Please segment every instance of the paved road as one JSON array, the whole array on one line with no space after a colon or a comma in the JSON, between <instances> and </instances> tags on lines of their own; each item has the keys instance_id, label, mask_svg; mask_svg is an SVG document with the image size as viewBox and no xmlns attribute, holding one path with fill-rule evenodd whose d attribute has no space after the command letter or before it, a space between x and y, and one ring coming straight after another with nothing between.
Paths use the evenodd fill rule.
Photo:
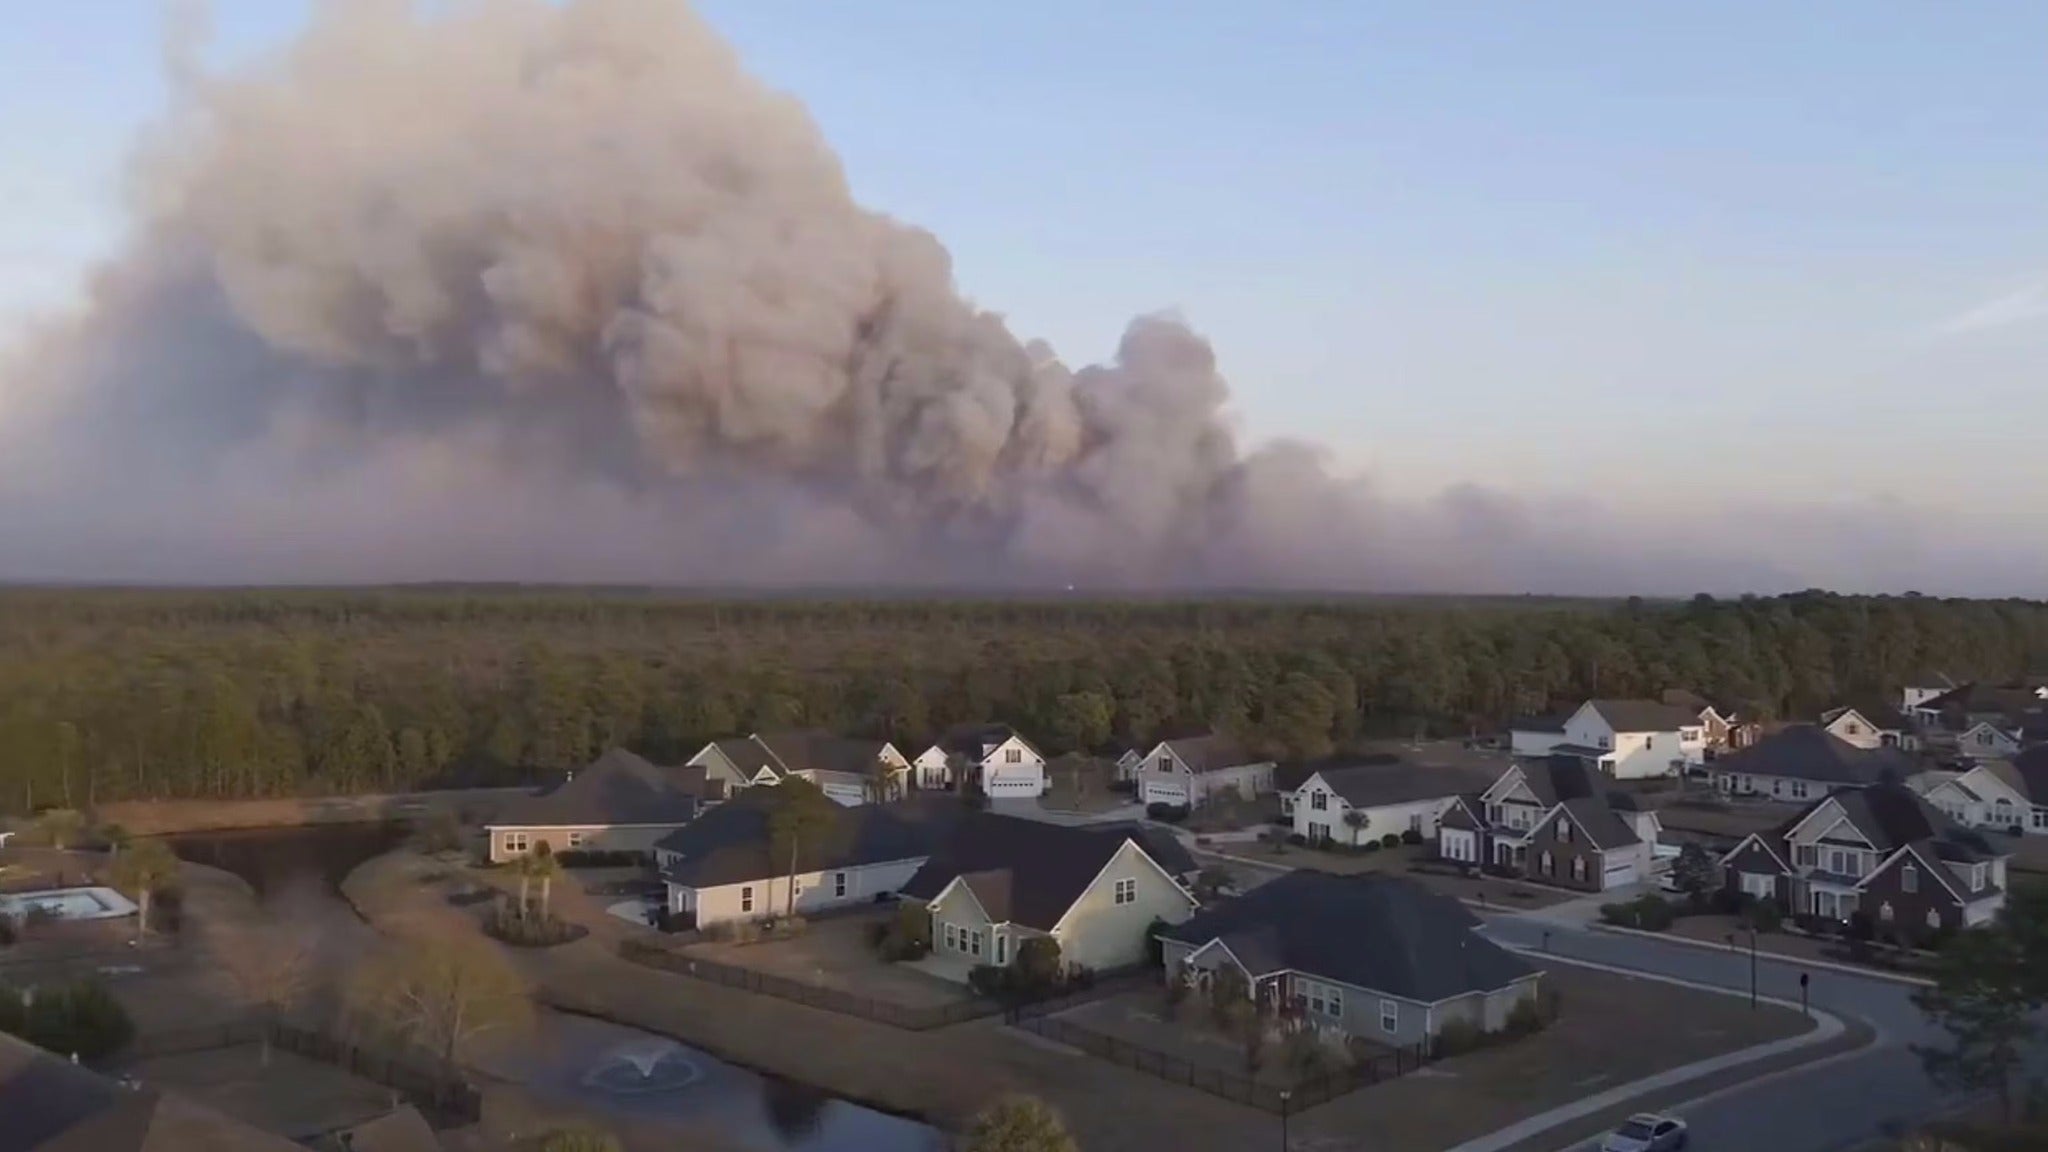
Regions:
<instances>
[{"instance_id":1,"label":"paved road","mask_svg":"<svg viewBox=\"0 0 2048 1152\"><path fill-rule=\"evenodd\" d=\"M1814 1006L1868 1020L1880 1031L1880 1042L1871 1050L1789 1076L1740 1087L1695 1107L1681 1110L1692 1126L1694 1148L1706 1152L1728 1149L1769 1149L1773 1152L1832 1152L1883 1135L1887 1125L1914 1122L1941 1109L1945 1098L1925 1077L1906 1044L1930 1035L1904 984L1810 968L1810 996ZM1752 974L1749 956L1573 928L1505 915L1488 918L1487 934L1504 942L1540 948L1548 928L1548 948L1555 954L1747 992ZM1761 995L1798 1002L1800 964L1760 957L1755 969ZM1654 1043L1654 1022L1645 1022L1645 1041Z\"/></svg>"}]
</instances>

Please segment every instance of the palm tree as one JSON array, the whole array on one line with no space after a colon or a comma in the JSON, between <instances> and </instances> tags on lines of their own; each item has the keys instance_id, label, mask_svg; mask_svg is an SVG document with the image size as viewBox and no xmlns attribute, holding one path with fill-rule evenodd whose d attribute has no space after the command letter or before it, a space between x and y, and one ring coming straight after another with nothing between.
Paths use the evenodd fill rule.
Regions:
<instances>
[{"instance_id":1,"label":"palm tree","mask_svg":"<svg viewBox=\"0 0 2048 1152\"><path fill-rule=\"evenodd\" d=\"M541 909L543 922L551 916L551 889L553 880L560 876L564 870L546 842L542 842L537 851L525 858L529 863L528 875L539 881L541 888Z\"/></svg>"},{"instance_id":2,"label":"palm tree","mask_svg":"<svg viewBox=\"0 0 2048 1152\"><path fill-rule=\"evenodd\" d=\"M179 862L162 840L145 839L137 842L115 862L114 877L116 885L131 892L138 904L137 941L147 932L152 899L156 890L176 874Z\"/></svg>"},{"instance_id":3,"label":"palm tree","mask_svg":"<svg viewBox=\"0 0 2048 1152\"><path fill-rule=\"evenodd\" d=\"M83 817L78 811L68 808L55 808L44 812L37 820L38 827L48 839L52 847L62 850L68 849L78 836L84 825Z\"/></svg>"},{"instance_id":4,"label":"palm tree","mask_svg":"<svg viewBox=\"0 0 2048 1152\"><path fill-rule=\"evenodd\" d=\"M872 803L885 803L895 798L900 786L900 781L895 768L884 759L877 757L868 768L864 784L867 799Z\"/></svg>"},{"instance_id":5,"label":"palm tree","mask_svg":"<svg viewBox=\"0 0 2048 1152\"><path fill-rule=\"evenodd\" d=\"M99 837L106 847L110 859L118 859L121 850L132 841L130 833L122 826L113 822L99 826L98 831Z\"/></svg>"},{"instance_id":6,"label":"palm tree","mask_svg":"<svg viewBox=\"0 0 2048 1152\"><path fill-rule=\"evenodd\" d=\"M1366 812L1353 808L1346 811L1342 818L1342 822L1350 832L1350 843L1354 846L1358 846L1360 833L1368 826L1370 819Z\"/></svg>"}]
</instances>

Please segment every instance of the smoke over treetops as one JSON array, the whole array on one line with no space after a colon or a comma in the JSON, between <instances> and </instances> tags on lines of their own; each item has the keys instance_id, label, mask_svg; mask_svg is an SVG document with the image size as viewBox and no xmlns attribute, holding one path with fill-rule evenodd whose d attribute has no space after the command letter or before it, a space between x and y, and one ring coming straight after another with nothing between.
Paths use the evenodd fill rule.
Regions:
<instances>
[{"instance_id":1,"label":"smoke over treetops","mask_svg":"<svg viewBox=\"0 0 2048 1152\"><path fill-rule=\"evenodd\" d=\"M728 46L676 0L507 0L421 12L401 0L323 4L303 37L275 57L228 76L177 66L177 105L135 159L132 233L78 316L33 333L0 377L13 392L0 446L0 575L116 579L918 580L1501 588L1762 586L1786 581L1780 570L1723 559L1708 577L1564 516L1541 528L1506 498L1464 490L1426 507L1396 506L1329 472L1312 447L1238 445L1210 346L1176 318L1135 319L1109 363L1073 370L958 294L945 248L931 235L856 204L835 156L801 105L749 76Z\"/></svg>"}]
</instances>

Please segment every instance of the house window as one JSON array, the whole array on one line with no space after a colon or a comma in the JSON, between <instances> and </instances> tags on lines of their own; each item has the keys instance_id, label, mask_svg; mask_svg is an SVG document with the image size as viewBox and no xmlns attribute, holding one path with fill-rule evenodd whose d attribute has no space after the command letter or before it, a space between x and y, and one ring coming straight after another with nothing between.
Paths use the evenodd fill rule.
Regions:
<instances>
[{"instance_id":1,"label":"house window","mask_svg":"<svg viewBox=\"0 0 2048 1152\"><path fill-rule=\"evenodd\" d=\"M1330 1018L1341 1018L1343 1011L1341 989L1310 981L1302 981L1303 988L1309 1009L1315 1014Z\"/></svg>"},{"instance_id":2,"label":"house window","mask_svg":"<svg viewBox=\"0 0 2048 1152\"><path fill-rule=\"evenodd\" d=\"M978 930L972 930L968 932L969 952L972 956L978 957L982 955L983 939L983 933Z\"/></svg>"},{"instance_id":3,"label":"house window","mask_svg":"<svg viewBox=\"0 0 2048 1152\"><path fill-rule=\"evenodd\" d=\"M1849 875L1849 865L1848 854L1841 850L1829 850L1829 871L1837 875Z\"/></svg>"},{"instance_id":4,"label":"house window","mask_svg":"<svg viewBox=\"0 0 2048 1152\"><path fill-rule=\"evenodd\" d=\"M1926 915L1925 921L1928 928L1932 930L1937 930L1942 927L1941 917L1937 909L1930 908Z\"/></svg>"},{"instance_id":5,"label":"house window","mask_svg":"<svg viewBox=\"0 0 2048 1152\"><path fill-rule=\"evenodd\" d=\"M1557 840L1561 843L1570 843L1572 838L1572 829L1570 821L1566 818L1560 817L1557 823Z\"/></svg>"},{"instance_id":6,"label":"house window","mask_svg":"<svg viewBox=\"0 0 2048 1152\"><path fill-rule=\"evenodd\" d=\"M950 951L960 951L957 927L950 923L944 923L943 928L943 936L946 949Z\"/></svg>"},{"instance_id":7,"label":"house window","mask_svg":"<svg viewBox=\"0 0 2048 1152\"><path fill-rule=\"evenodd\" d=\"M1007 937L997 933L994 937L994 961L997 966L1001 966L1007 964Z\"/></svg>"},{"instance_id":8,"label":"house window","mask_svg":"<svg viewBox=\"0 0 2048 1152\"><path fill-rule=\"evenodd\" d=\"M1970 887L1973 892L1982 890L1985 882L1985 864L1979 863L1972 865L1970 879Z\"/></svg>"},{"instance_id":9,"label":"house window","mask_svg":"<svg viewBox=\"0 0 2048 1152\"><path fill-rule=\"evenodd\" d=\"M1114 887L1114 904L1119 905L1125 905L1135 903L1136 899L1136 882L1134 878L1118 879Z\"/></svg>"},{"instance_id":10,"label":"house window","mask_svg":"<svg viewBox=\"0 0 2048 1152\"><path fill-rule=\"evenodd\" d=\"M1010 764L1018 764L1022 763L1023 757L1023 753L1021 749L1015 748L1010 748L1005 750L1004 762Z\"/></svg>"},{"instance_id":11,"label":"house window","mask_svg":"<svg viewBox=\"0 0 2048 1152\"><path fill-rule=\"evenodd\" d=\"M2033 808L2031 816L2031 824L2034 829L2048 831L2048 808Z\"/></svg>"},{"instance_id":12,"label":"house window","mask_svg":"<svg viewBox=\"0 0 2048 1152\"><path fill-rule=\"evenodd\" d=\"M588 838L588 832L581 830L572 830L566 833L566 847L570 849L579 849L585 846Z\"/></svg>"},{"instance_id":13,"label":"house window","mask_svg":"<svg viewBox=\"0 0 2048 1152\"><path fill-rule=\"evenodd\" d=\"M1307 838L1312 841L1325 841L1331 839L1331 827L1328 823L1308 822L1307 827Z\"/></svg>"},{"instance_id":14,"label":"house window","mask_svg":"<svg viewBox=\"0 0 2048 1152\"><path fill-rule=\"evenodd\" d=\"M504 837L504 847L507 852L516 853L525 853L529 847L529 841L528 832L507 832Z\"/></svg>"},{"instance_id":15,"label":"house window","mask_svg":"<svg viewBox=\"0 0 2048 1152\"><path fill-rule=\"evenodd\" d=\"M848 889L847 874L843 871L835 872L834 893L836 898L844 898L847 894Z\"/></svg>"},{"instance_id":16,"label":"house window","mask_svg":"<svg viewBox=\"0 0 2048 1152\"><path fill-rule=\"evenodd\" d=\"M2016 823L2013 813L2012 803L2008 799L2000 798L1994 802L1994 823L2001 827L2007 827Z\"/></svg>"},{"instance_id":17,"label":"house window","mask_svg":"<svg viewBox=\"0 0 2048 1152\"><path fill-rule=\"evenodd\" d=\"M1311 794L1311 801L1310 806L1313 810L1322 811L1327 810L1328 793L1319 790Z\"/></svg>"},{"instance_id":18,"label":"house window","mask_svg":"<svg viewBox=\"0 0 2048 1152\"><path fill-rule=\"evenodd\" d=\"M1540 855L1540 871L1544 876L1555 876L1554 859L1551 853L1546 850Z\"/></svg>"},{"instance_id":19,"label":"house window","mask_svg":"<svg viewBox=\"0 0 2048 1152\"><path fill-rule=\"evenodd\" d=\"M1399 1013L1399 1007L1397 1001L1386 999L1382 999L1379 1006L1380 1026L1383 1032L1389 1035L1393 1035L1398 1031Z\"/></svg>"},{"instance_id":20,"label":"house window","mask_svg":"<svg viewBox=\"0 0 2048 1152\"><path fill-rule=\"evenodd\" d=\"M1812 868L1818 866L1818 850L1816 846L1810 845L1799 845L1795 848L1797 865L1803 868Z\"/></svg>"},{"instance_id":21,"label":"house window","mask_svg":"<svg viewBox=\"0 0 2048 1152\"><path fill-rule=\"evenodd\" d=\"M1582 857L1573 857L1571 867L1571 875L1574 880L1582 882L1587 879L1587 861Z\"/></svg>"},{"instance_id":22,"label":"house window","mask_svg":"<svg viewBox=\"0 0 2048 1152\"><path fill-rule=\"evenodd\" d=\"M753 911L754 905L754 890L752 886L742 886L740 910L744 913Z\"/></svg>"},{"instance_id":23,"label":"house window","mask_svg":"<svg viewBox=\"0 0 2048 1152\"><path fill-rule=\"evenodd\" d=\"M1888 901L1881 903L1879 910L1879 921L1889 924L1894 920L1895 913L1892 904Z\"/></svg>"},{"instance_id":24,"label":"house window","mask_svg":"<svg viewBox=\"0 0 2048 1152\"><path fill-rule=\"evenodd\" d=\"M1918 892L1918 870L1914 865L1903 865L1901 871L1901 888L1903 892L1911 894Z\"/></svg>"},{"instance_id":25,"label":"house window","mask_svg":"<svg viewBox=\"0 0 2048 1152\"><path fill-rule=\"evenodd\" d=\"M1808 795L1808 783L1803 780L1795 780L1790 783L1790 794L1795 799L1805 799Z\"/></svg>"},{"instance_id":26,"label":"house window","mask_svg":"<svg viewBox=\"0 0 2048 1152\"><path fill-rule=\"evenodd\" d=\"M1611 737L1602 735L1599 739L1599 747L1603 749L1607 749L1611 748Z\"/></svg>"}]
</instances>

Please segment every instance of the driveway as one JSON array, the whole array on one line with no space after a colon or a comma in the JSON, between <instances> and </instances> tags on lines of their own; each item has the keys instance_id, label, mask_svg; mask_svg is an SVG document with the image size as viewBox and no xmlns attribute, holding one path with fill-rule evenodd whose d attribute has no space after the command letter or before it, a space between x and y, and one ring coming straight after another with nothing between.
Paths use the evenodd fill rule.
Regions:
<instances>
[{"instance_id":1,"label":"driveway","mask_svg":"<svg viewBox=\"0 0 2048 1152\"><path fill-rule=\"evenodd\" d=\"M1813 1006L1868 1021L1880 1032L1876 1047L1810 1068L1734 1088L1693 1106L1675 1109L1692 1125L1695 1148L1767 1148L1777 1152L1828 1152L1883 1135L1888 1125L1913 1123L1938 1111L1948 1099L1929 1082L1905 1044L1933 1037L1910 1000L1911 986L1816 968L1809 971ZM1746 992L1751 980L1750 956L1612 934L1524 916L1488 917L1486 934L1507 944L1547 948L1559 955ZM1759 994L1797 1003L1800 997L1800 964L1760 957L1755 968ZM1646 1042L1655 1043L1654 1025L1646 1025Z\"/></svg>"},{"instance_id":2,"label":"driveway","mask_svg":"<svg viewBox=\"0 0 2048 1152\"><path fill-rule=\"evenodd\" d=\"M1143 819L1146 815L1143 806L1135 803L1091 813L1057 811L1044 808L1037 798L991 798L987 810L997 814L1063 825L1078 825Z\"/></svg>"}]
</instances>

